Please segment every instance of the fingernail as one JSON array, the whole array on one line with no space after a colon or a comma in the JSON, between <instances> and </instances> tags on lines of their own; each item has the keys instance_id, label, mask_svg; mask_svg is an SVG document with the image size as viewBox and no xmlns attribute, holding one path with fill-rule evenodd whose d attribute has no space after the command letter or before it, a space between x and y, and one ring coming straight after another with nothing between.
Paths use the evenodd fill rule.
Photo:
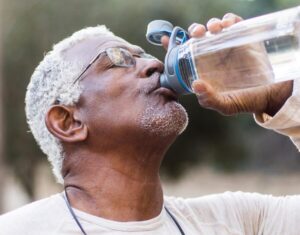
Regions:
<instances>
[{"instance_id":1,"label":"fingernail","mask_svg":"<svg viewBox=\"0 0 300 235\"><path fill-rule=\"evenodd\" d=\"M200 93L204 90L202 85L201 87L201 84L197 84L197 82L193 82L192 85L192 89L194 93Z\"/></svg>"},{"instance_id":2,"label":"fingernail","mask_svg":"<svg viewBox=\"0 0 300 235\"><path fill-rule=\"evenodd\" d=\"M188 30L190 34L194 32L197 25L197 23L194 23L191 25L190 26L188 29Z\"/></svg>"},{"instance_id":3,"label":"fingernail","mask_svg":"<svg viewBox=\"0 0 300 235\"><path fill-rule=\"evenodd\" d=\"M233 13L226 13L223 17L223 19L227 19L232 18L234 17Z\"/></svg>"},{"instance_id":4,"label":"fingernail","mask_svg":"<svg viewBox=\"0 0 300 235\"><path fill-rule=\"evenodd\" d=\"M212 18L206 23L209 24L210 24L219 20L218 18Z\"/></svg>"}]
</instances>

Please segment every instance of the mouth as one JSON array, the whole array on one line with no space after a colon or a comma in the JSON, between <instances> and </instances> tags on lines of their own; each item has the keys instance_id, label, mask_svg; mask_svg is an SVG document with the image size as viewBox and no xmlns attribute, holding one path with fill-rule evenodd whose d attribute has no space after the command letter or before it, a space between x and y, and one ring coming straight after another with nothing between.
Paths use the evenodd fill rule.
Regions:
<instances>
[{"instance_id":1,"label":"mouth","mask_svg":"<svg viewBox=\"0 0 300 235\"><path fill-rule=\"evenodd\" d=\"M178 102L179 96L172 90L161 86L160 81L160 75L162 74L155 72L157 73L153 73L150 78L153 83L152 87L149 92L150 93L156 94L162 96L168 100L169 101L174 101Z\"/></svg>"},{"instance_id":2,"label":"mouth","mask_svg":"<svg viewBox=\"0 0 300 235\"><path fill-rule=\"evenodd\" d=\"M179 96L173 91L167 88L163 87L157 87L159 88L155 89L153 93L160 95L161 95L167 99L167 100L179 102L178 101Z\"/></svg>"}]
</instances>

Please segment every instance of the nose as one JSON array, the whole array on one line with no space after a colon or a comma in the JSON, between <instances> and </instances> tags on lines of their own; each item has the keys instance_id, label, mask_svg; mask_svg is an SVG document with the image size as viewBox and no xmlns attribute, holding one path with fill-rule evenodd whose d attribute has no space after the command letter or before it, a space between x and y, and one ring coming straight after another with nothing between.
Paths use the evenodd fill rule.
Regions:
<instances>
[{"instance_id":1,"label":"nose","mask_svg":"<svg viewBox=\"0 0 300 235\"><path fill-rule=\"evenodd\" d=\"M142 67L140 77L145 78L150 77L153 73L157 72L162 73L164 69L164 66L162 62L156 59L142 59L143 61L144 62L140 63Z\"/></svg>"}]
</instances>

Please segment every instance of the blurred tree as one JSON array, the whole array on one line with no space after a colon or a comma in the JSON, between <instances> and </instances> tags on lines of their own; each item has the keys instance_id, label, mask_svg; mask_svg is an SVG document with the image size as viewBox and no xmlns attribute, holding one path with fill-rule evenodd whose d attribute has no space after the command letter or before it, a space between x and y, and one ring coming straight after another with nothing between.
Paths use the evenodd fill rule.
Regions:
<instances>
[{"instance_id":1,"label":"blurred tree","mask_svg":"<svg viewBox=\"0 0 300 235\"><path fill-rule=\"evenodd\" d=\"M44 52L51 49L51 45L83 27L101 24L106 24L115 34L143 47L163 61L165 51L161 48L150 45L145 39L145 32L147 24L154 19L165 19L170 21L175 25L186 27L193 22L200 22L205 23L210 17L221 17L227 12L234 12L246 18L299 4L294 0L261 0L221 0L217 1L205 0L163 0L142 1L136 0L123 1L119 0L91 0L87 1L77 0L28 0L24 1L14 0L5 0L5 4L3 21L4 29L4 82L5 88L4 93L6 129L5 135L6 147L6 160L20 180L29 195L34 198L33 182L35 177L35 168L44 158L28 130L24 110L24 100L25 92L30 76L38 62L42 60ZM193 96L182 97L181 101L187 109L190 117L190 124L186 132L177 140L168 153L163 165L163 170L172 176L179 176L186 169L198 163L208 163L221 170L233 170L252 166L257 167L259 161L267 165L274 160L273 156L282 161L281 154L290 155L289 165L300 166L295 149L286 139L275 134L270 134L259 130L254 123L251 116L225 117L208 110L201 109ZM285 143L287 147L283 151L278 143ZM258 139L264 139L263 145L259 146ZM271 148L267 148L269 143L277 143Z\"/></svg>"}]
</instances>

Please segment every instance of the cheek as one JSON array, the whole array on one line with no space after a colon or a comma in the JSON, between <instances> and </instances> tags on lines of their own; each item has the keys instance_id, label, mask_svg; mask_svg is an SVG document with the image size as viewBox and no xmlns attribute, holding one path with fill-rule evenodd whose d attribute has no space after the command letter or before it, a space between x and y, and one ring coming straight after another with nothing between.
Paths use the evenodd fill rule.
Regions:
<instances>
[{"instance_id":1,"label":"cheek","mask_svg":"<svg viewBox=\"0 0 300 235\"><path fill-rule=\"evenodd\" d=\"M136 118L143 111L145 98L142 93L138 92L137 83L126 81L126 79L121 80L121 79L116 78L117 81L112 82L111 80L104 80L99 84L95 84L84 91L83 99L84 101L84 108L83 112L85 112L86 120L90 128L99 128L101 125L103 129L109 128L111 129L116 127L120 128L128 126L132 127L135 123Z\"/></svg>"},{"instance_id":2,"label":"cheek","mask_svg":"<svg viewBox=\"0 0 300 235\"><path fill-rule=\"evenodd\" d=\"M102 81L102 85L103 89L101 90L101 94L100 94L103 98L112 100L116 99L116 100L120 98L120 97L124 97L123 99L127 98L128 99L133 94L136 89L137 84L131 77L131 79L122 73L121 74L117 74L112 77L112 76Z\"/></svg>"},{"instance_id":3,"label":"cheek","mask_svg":"<svg viewBox=\"0 0 300 235\"><path fill-rule=\"evenodd\" d=\"M122 74L114 73L107 71L100 76L95 75L91 78L87 84L84 84L85 89L84 90L83 96L87 102L87 105L97 106L98 104L100 105L109 102L109 103L117 101L121 97L125 95L130 89L130 85L126 80L122 78Z\"/></svg>"},{"instance_id":4,"label":"cheek","mask_svg":"<svg viewBox=\"0 0 300 235\"><path fill-rule=\"evenodd\" d=\"M113 83L105 85L105 91L101 94L103 102L107 102L110 104L107 108L116 115L123 116L132 116L138 112L143 109L143 103L145 103L147 98L144 93L139 87L139 82L124 76L125 77L118 78Z\"/></svg>"},{"instance_id":5,"label":"cheek","mask_svg":"<svg viewBox=\"0 0 300 235\"><path fill-rule=\"evenodd\" d=\"M113 82L107 82L110 84L104 84L106 85L104 91L101 95L102 95L104 99L114 100L123 95L124 91L126 91L126 89L127 85L123 83L117 82L119 83Z\"/></svg>"}]
</instances>

